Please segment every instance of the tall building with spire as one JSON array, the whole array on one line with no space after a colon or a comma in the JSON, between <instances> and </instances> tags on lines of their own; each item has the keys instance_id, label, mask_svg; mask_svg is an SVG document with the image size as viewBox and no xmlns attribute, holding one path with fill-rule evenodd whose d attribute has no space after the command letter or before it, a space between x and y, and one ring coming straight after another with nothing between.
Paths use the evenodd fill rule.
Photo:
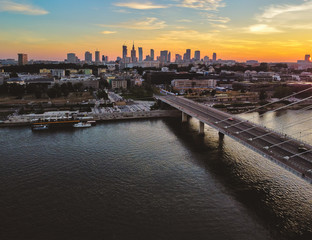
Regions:
<instances>
[{"instance_id":1,"label":"tall building with spire","mask_svg":"<svg viewBox=\"0 0 312 240\"><path fill-rule=\"evenodd\" d=\"M136 55L136 51L134 46L134 42L133 45L133 47L131 51L131 61L132 63L136 63L137 61Z\"/></svg>"}]
</instances>

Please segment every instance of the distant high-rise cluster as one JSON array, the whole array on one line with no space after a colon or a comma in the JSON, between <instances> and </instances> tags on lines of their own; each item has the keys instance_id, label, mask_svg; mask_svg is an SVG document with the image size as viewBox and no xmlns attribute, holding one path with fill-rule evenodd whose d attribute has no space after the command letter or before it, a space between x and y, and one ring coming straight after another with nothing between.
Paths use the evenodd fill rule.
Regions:
<instances>
[{"instance_id":1,"label":"distant high-rise cluster","mask_svg":"<svg viewBox=\"0 0 312 240\"><path fill-rule=\"evenodd\" d=\"M212 59L207 56L201 57L201 50L195 50L192 57L192 49L186 49L184 55L176 54L172 56L171 52L168 50L160 50L159 55L155 55L155 49L149 49L149 55L144 55L144 51L143 47L135 47L135 43L133 41L132 48L128 51L128 47L125 43L122 47L122 53L121 57L117 57L116 61L122 65L122 67L145 66L153 67L161 65L162 66L169 63L173 62L181 64L185 64L199 62L207 63L210 62L217 62L217 54L213 52ZM86 51L84 55L84 60L79 60L75 53L68 53L65 61L69 63L75 63L100 64L104 64L108 63L108 56L102 55L97 49L94 53L94 58L92 52ZM23 54L19 55L19 64L23 64L27 63L27 54L23 58ZM310 60L310 55L306 55L306 61ZM24 58L25 60L21 60Z\"/></svg>"},{"instance_id":2,"label":"distant high-rise cluster","mask_svg":"<svg viewBox=\"0 0 312 240\"><path fill-rule=\"evenodd\" d=\"M131 54L128 58L128 52L126 44L122 46L122 56L121 63L128 66L130 63L132 67L133 66L135 65L132 64L141 64L148 65L147 62L153 62L155 61L161 64L164 64L171 63L172 59L171 56L171 52L167 50L162 50L160 51L158 56L156 58L154 49L150 49L150 54L145 56L145 60L143 54L143 49L142 47L138 47L138 58L137 58L135 46L133 42L131 53ZM201 54L200 50L196 50L194 53L194 57L193 59L191 55L192 51L191 49L186 49L186 50L182 57L180 54L176 54L175 57L174 61L177 63L187 63L203 61L203 62L207 63L212 60L206 55L202 60L201 58ZM213 53L212 59L213 63L217 61L217 54ZM150 66L152 66L151 63Z\"/></svg>"}]
</instances>

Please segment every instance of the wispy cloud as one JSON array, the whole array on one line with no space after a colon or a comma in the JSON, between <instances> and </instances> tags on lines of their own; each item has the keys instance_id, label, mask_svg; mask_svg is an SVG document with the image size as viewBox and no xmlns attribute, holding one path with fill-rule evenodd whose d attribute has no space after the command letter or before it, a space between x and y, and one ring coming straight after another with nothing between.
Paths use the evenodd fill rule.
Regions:
<instances>
[{"instance_id":1,"label":"wispy cloud","mask_svg":"<svg viewBox=\"0 0 312 240\"><path fill-rule=\"evenodd\" d=\"M106 35L113 34L117 33L117 31L102 31L101 33Z\"/></svg>"},{"instance_id":2,"label":"wispy cloud","mask_svg":"<svg viewBox=\"0 0 312 240\"><path fill-rule=\"evenodd\" d=\"M255 24L257 25L252 25L247 28L248 32L256 34L263 34L278 33L282 32L282 31L274 27L264 24Z\"/></svg>"},{"instance_id":3,"label":"wispy cloud","mask_svg":"<svg viewBox=\"0 0 312 240\"><path fill-rule=\"evenodd\" d=\"M287 4L281 5L272 5L264 9L264 12L257 17L259 22L270 22L275 18L280 17L278 16L284 15L290 13L294 13L298 14L298 12L302 12L311 11L312 9L312 1L305 1L304 3L297 5L291 5Z\"/></svg>"},{"instance_id":4,"label":"wispy cloud","mask_svg":"<svg viewBox=\"0 0 312 240\"><path fill-rule=\"evenodd\" d=\"M165 5L161 5L155 4L151 2L143 2L145 3L139 2L119 2L114 4L115 6L131 8L132 9L145 10L156 9L167 8L169 7Z\"/></svg>"},{"instance_id":5,"label":"wispy cloud","mask_svg":"<svg viewBox=\"0 0 312 240\"><path fill-rule=\"evenodd\" d=\"M128 29L147 30L153 30L162 29L166 27L167 26L165 21L160 20L157 18L151 17L147 17L147 18L136 20L131 20L127 22L122 22L117 24L109 25L105 25L101 24L98 26L106 27L123 28Z\"/></svg>"},{"instance_id":6,"label":"wispy cloud","mask_svg":"<svg viewBox=\"0 0 312 240\"><path fill-rule=\"evenodd\" d=\"M214 37L215 33L207 33L201 32L194 30L172 30L174 31L169 31L162 34L156 39L163 42L178 42L197 41L205 41L213 39L213 35Z\"/></svg>"},{"instance_id":7,"label":"wispy cloud","mask_svg":"<svg viewBox=\"0 0 312 240\"><path fill-rule=\"evenodd\" d=\"M186 23L190 23L193 21L189 19L180 19L178 20L177 21L177 22Z\"/></svg>"},{"instance_id":8,"label":"wispy cloud","mask_svg":"<svg viewBox=\"0 0 312 240\"><path fill-rule=\"evenodd\" d=\"M289 4L275 5L271 5L264 8L261 13L256 15L255 18L258 24L252 25L248 28L250 33L262 34L267 33L267 34L272 33L284 32L289 29L304 30L310 30L312 27L311 23L310 25L312 6L312 0L307 0L302 3L294 5Z\"/></svg>"},{"instance_id":9,"label":"wispy cloud","mask_svg":"<svg viewBox=\"0 0 312 240\"><path fill-rule=\"evenodd\" d=\"M22 14L31 15L44 15L49 13L49 12L39 7L32 5L28 4L20 3L10 0L0 0L0 12L10 12Z\"/></svg>"},{"instance_id":10,"label":"wispy cloud","mask_svg":"<svg viewBox=\"0 0 312 240\"><path fill-rule=\"evenodd\" d=\"M183 7L196 9L200 10L204 10L208 11L213 10L215 11L222 7L225 7L226 5L223 0L180 0L180 2L178 5L178 6Z\"/></svg>"}]
</instances>

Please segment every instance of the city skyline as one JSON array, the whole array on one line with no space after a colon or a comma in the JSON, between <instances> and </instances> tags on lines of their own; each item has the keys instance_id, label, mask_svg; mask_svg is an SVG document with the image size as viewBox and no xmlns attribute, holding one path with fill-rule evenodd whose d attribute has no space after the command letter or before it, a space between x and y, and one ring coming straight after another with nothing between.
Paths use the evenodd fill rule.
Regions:
<instances>
[{"instance_id":1,"label":"city skyline","mask_svg":"<svg viewBox=\"0 0 312 240\"><path fill-rule=\"evenodd\" d=\"M74 52L80 59L84 59L85 52L89 51L93 53L97 50L111 59L123 56L119 48L124 44L131 46L134 39L136 46L143 47L144 59L150 49L154 49L157 54L164 49L170 51L174 57L177 53L183 56L185 49L200 50L202 55L211 57L214 52L218 52L218 58L242 61L253 59L271 62L294 62L306 55L311 53L312 34L309 30L312 26L309 22L312 5L312 0L268 0L260 2L241 0L200 0L142 1L138 0L130 1L123 0L115 1L106 1L94 0L78 4L71 0L64 2L57 0L52 2L35 0L0 0L0 24L2 31L0 38L0 59L16 58L16 53L23 52L28 54L29 59L42 60L64 60L67 53Z\"/></svg>"}]
</instances>

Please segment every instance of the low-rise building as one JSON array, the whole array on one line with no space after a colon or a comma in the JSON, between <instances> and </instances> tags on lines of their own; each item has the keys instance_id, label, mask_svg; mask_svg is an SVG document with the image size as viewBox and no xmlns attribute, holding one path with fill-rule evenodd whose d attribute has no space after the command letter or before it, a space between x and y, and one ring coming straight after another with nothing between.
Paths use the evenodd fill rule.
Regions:
<instances>
[{"instance_id":1,"label":"low-rise building","mask_svg":"<svg viewBox=\"0 0 312 240\"><path fill-rule=\"evenodd\" d=\"M118 89L120 88L127 89L127 82L128 81L124 80L115 79L111 81L112 89Z\"/></svg>"},{"instance_id":2,"label":"low-rise building","mask_svg":"<svg viewBox=\"0 0 312 240\"><path fill-rule=\"evenodd\" d=\"M197 89L202 89L215 88L217 83L217 80L215 79L194 80L184 79L176 79L171 82L172 87L177 90Z\"/></svg>"}]
</instances>

